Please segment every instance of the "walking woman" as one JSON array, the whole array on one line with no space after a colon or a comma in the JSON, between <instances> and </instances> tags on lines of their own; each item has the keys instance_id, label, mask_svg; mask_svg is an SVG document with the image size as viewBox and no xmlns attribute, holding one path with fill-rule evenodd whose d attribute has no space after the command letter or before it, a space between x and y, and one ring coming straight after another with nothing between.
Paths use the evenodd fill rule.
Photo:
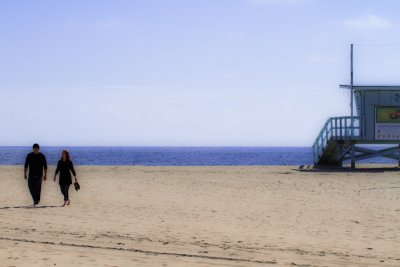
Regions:
<instances>
[{"instance_id":1,"label":"walking woman","mask_svg":"<svg viewBox=\"0 0 400 267\"><path fill-rule=\"evenodd\" d=\"M54 177L54 181L56 181L56 177L59 172L59 183L61 191L64 197L64 204L61 206L65 207L65 205L70 205L70 201L68 192L69 188L72 183L71 173L71 171L74 176L75 180L76 183L77 181L76 172L75 172L72 161L71 161L69 152L67 150L63 150L61 158L58 162L56 170Z\"/></svg>"}]
</instances>

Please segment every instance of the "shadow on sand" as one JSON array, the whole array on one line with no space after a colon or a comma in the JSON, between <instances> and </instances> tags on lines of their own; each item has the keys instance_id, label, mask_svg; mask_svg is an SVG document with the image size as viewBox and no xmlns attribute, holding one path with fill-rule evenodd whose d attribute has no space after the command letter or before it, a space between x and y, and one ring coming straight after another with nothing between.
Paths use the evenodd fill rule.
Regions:
<instances>
[{"instance_id":1,"label":"shadow on sand","mask_svg":"<svg viewBox=\"0 0 400 267\"><path fill-rule=\"evenodd\" d=\"M21 206L5 207L0 207L0 210L7 209L33 209L50 208L57 208L61 206L52 206L54 205L50 206L51 205L37 206L35 207L31 205L27 206Z\"/></svg>"},{"instance_id":2,"label":"shadow on sand","mask_svg":"<svg viewBox=\"0 0 400 267\"><path fill-rule=\"evenodd\" d=\"M355 168L347 167L338 167L318 166L314 166L311 168L303 168L305 169L300 168L296 169L292 169L292 170L302 172L344 172L349 173L347 172L372 173L393 172L397 172L400 171L400 167L372 167L374 166L368 167L361 167Z\"/></svg>"}]
</instances>

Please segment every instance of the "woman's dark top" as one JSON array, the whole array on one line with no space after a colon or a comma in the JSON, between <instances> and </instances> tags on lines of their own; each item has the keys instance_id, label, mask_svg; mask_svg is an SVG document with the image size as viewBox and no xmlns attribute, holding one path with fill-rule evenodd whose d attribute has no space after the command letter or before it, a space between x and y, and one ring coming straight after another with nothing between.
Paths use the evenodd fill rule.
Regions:
<instances>
[{"instance_id":1,"label":"woman's dark top","mask_svg":"<svg viewBox=\"0 0 400 267\"><path fill-rule=\"evenodd\" d=\"M72 184L71 171L75 177L76 175L76 173L74 169L72 161L67 161L59 160L57 166L57 168L55 174L56 176L58 173L59 172L60 173L59 182L60 185L63 185Z\"/></svg>"}]
</instances>

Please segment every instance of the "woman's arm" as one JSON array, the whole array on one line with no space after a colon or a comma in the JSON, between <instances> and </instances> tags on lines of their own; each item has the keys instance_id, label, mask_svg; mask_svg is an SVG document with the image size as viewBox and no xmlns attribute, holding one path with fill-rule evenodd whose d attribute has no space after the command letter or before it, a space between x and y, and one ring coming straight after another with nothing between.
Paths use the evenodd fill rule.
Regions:
<instances>
[{"instance_id":1,"label":"woman's arm","mask_svg":"<svg viewBox=\"0 0 400 267\"><path fill-rule=\"evenodd\" d=\"M77 181L77 178L76 173L74 169L72 161L70 163L70 169L72 173L75 178L75 181Z\"/></svg>"},{"instance_id":2,"label":"woman's arm","mask_svg":"<svg viewBox=\"0 0 400 267\"><path fill-rule=\"evenodd\" d=\"M56 177L60 170L60 162L58 162L56 170L54 176L54 181L56 181Z\"/></svg>"}]
</instances>

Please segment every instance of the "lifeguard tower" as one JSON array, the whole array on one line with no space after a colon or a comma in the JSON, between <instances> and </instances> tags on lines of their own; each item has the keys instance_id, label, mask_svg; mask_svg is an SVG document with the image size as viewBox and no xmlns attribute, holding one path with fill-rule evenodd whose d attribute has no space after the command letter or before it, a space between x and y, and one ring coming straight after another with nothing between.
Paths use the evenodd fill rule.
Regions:
<instances>
[{"instance_id":1,"label":"lifeguard tower","mask_svg":"<svg viewBox=\"0 0 400 267\"><path fill-rule=\"evenodd\" d=\"M314 165L327 165L342 166L343 161L347 160L351 160L351 167L355 168L355 162L361 160L376 157L384 157L397 160L400 165L400 86L361 86L353 85L353 45L351 45L351 81L350 85L340 85L340 88L351 89L351 116L337 117L333 117L328 119L320 132L313 145ZM390 146L380 150L375 150L362 145L373 145L375 144L386 144ZM355 99L356 109L356 117L353 113L353 99Z\"/></svg>"}]
</instances>

